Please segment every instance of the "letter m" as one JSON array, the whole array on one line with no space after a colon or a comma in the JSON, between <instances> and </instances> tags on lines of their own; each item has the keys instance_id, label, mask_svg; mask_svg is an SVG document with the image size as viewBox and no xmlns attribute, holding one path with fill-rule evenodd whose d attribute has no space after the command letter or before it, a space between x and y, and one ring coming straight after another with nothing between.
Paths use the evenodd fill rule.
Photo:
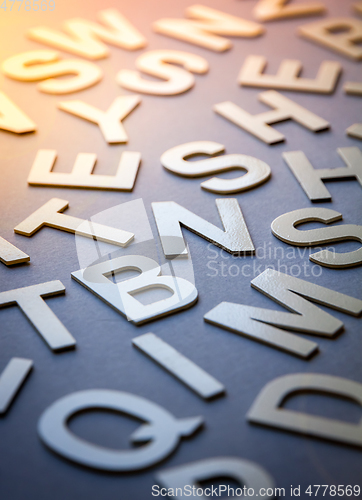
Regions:
<instances>
[{"instance_id":1,"label":"letter m","mask_svg":"<svg viewBox=\"0 0 362 500\"><path fill-rule=\"evenodd\" d=\"M284 331L288 330L328 337L332 337L342 330L343 323L309 301L323 305L357 317L362 311L362 301L343 294L270 269L267 269L251 282L251 286L290 311L289 313L238 304L223 302L207 313L204 317L205 321L240 334L303 358L307 358L318 350L318 344Z\"/></svg>"}]
</instances>

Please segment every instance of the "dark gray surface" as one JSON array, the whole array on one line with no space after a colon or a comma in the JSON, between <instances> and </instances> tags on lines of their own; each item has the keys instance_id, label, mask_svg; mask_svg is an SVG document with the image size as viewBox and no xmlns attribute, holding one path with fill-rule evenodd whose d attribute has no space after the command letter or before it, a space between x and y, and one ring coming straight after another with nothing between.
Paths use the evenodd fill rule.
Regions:
<instances>
[{"instance_id":1,"label":"dark gray surface","mask_svg":"<svg viewBox=\"0 0 362 500\"><path fill-rule=\"evenodd\" d=\"M277 261L268 257L234 259L186 230L200 301L191 309L137 328L73 280L69 274L79 268L74 235L45 228L29 239L13 233L13 227L53 196L70 201L69 215L87 218L116 205L142 197L156 239L157 234L150 205L152 201L175 201L220 226L213 194L200 190L200 179L191 180L172 175L162 168L159 159L164 150L187 141L210 140L224 144L227 152L249 154L269 163L273 177L259 188L237 195L255 247L288 248L271 235L270 225L274 218L290 210L313 206L282 159L281 152L302 149L315 167L343 166L335 148L361 145L360 141L345 136L346 127L361 120L361 98L344 95L343 81L361 81L361 65L297 37L296 28L317 18L268 23L265 35L254 39L234 39L232 50L219 54L151 32L151 23L162 17L183 17L185 8L193 2L143 1L75 2L56 0L56 10L51 13L0 13L1 60L18 52L47 47L25 38L26 28L42 24L58 27L63 20L80 15L93 20L100 8L118 7L148 39L148 48L131 53L111 46L109 58L97 62L105 73L104 80L93 88L68 96L52 96L39 93L33 83L15 82L0 75L0 86L38 125L38 132L23 137L0 131L1 196L1 235L31 256L31 264L12 268L0 265L0 291L57 279L66 286L66 294L46 301L77 340L77 350L57 355L51 353L16 306L0 310L1 347L0 370L14 356L34 359L34 370L7 415L0 419L0 499L8 500L119 499L150 499L156 470L210 457L237 456L256 461L270 472L279 486L302 485L302 491L310 484L359 484L361 476L361 455L358 449L250 425L244 417L258 393L268 381L284 374L307 372L330 374L361 381L361 319L332 312L345 323L345 331L334 340L318 339L321 353L306 362L203 322L203 315L223 300L270 308L280 307L250 287L250 277L213 276L207 265L216 249L218 262L241 267L245 262L262 266L257 274ZM55 400L71 392L93 388L119 389L149 398L179 417L204 415L206 427L194 437L183 441L175 453L159 466L134 474L103 474L76 466L51 453L41 443L35 430L41 413ZM333 96L322 96L288 92L282 93L331 122L331 131L314 134L291 121L275 126L287 136L287 142L270 148L214 113L211 105L229 99L253 114L270 109L257 102L258 89L237 87L236 76L246 56L250 54L267 56L269 71L274 74L283 58L301 59L306 77L314 77L322 60L340 60L344 71ZM145 51L163 48L182 50L201 55L210 62L209 74L196 77L196 87L183 95L172 97L142 96L142 104L124 121L129 137L128 146L106 144L97 126L55 109L59 100L81 99L105 110L117 95L129 93L116 85L115 76L120 68L133 68L136 57ZM133 193L113 193L82 190L27 187L26 179L38 148L49 148L58 150L57 171L70 171L77 152L93 152L98 155L97 172L113 173L122 150L141 151L142 163ZM152 331L226 385L227 395L206 403L131 346L131 338ZM127 446L128 436L138 424L116 415L94 412L76 417L70 427L81 436L107 446ZM295 397L286 406L358 423L362 410L352 403L324 397L308 395ZM328 182L333 201L319 205L341 211L344 223L361 223L362 191L357 181ZM362 299L361 268L338 270L324 268L320 277L305 277L310 281ZM250 0L208 0L207 5L251 20L254 2ZM351 1L324 0L330 17L352 15ZM306 263L309 272L317 267L308 262L308 251L284 262L289 267ZM338 251L358 246L351 243L336 245Z\"/></svg>"}]
</instances>

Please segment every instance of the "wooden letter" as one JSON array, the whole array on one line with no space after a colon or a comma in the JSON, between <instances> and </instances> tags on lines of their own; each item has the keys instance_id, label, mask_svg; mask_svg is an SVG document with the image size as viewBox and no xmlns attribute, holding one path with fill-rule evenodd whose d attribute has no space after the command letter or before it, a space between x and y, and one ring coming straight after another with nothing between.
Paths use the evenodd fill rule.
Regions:
<instances>
[{"instance_id":1,"label":"wooden letter","mask_svg":"<svg viewBox=\"0 0 362 500\"><path fill-rule=\"evenodd\" d=\"M230 49L232 45L230 41L217 35L245 37L253 37L258 36L264 32L264 28L259 24L239 18L211 8L201 5L194 5L186 8L186 15L192 19L187 20L181 19L161 19L153 23L153 28L156 32L216 51L224 51Z\"/></svg>"},{"instance_id":2,"label":"wooden letter","mask_svg":"<svg viewBox=\"0 0 362 500\"><path fill-rule=\"evenodd\" d=\"M100 110L91 105L81 101L66 101L58 103L58 108L64 111L79 117L97 124L99 127L105 139L109 143L128 143L128 136L121 122L142 100L137 96L118 96L113 102L106 112Z\"/></svg>"},{"instance_id":3,"label":"wooden letter","mask_svg":"<svg viewBox=\"0 0 362 500\"><path fill-rule=\"evenodd\" d=\"M239 205L236 199L231 198L229 199L216 199L215 201L221 220L225 230L220 229L199 216L193 213L175 202L156 202L152 203L152 208L160 237L164 253L167 258L175 257L180 255L187 256L188 252L182 234L181 225L217 246L233 254L237 254L242 253L247 254L254 253L255 249L250 236Z\"/></svg>"},{"instance_id":4,"label":"wooden letter","mask_svg":"<svg viewBox=\"0 0 362 500\"><path fill-rule=\"evenodd\" d=\"M327 18L327 19L299 27L299 33L302 37L307 38L346 56L347 57L356 60L362 60L362 48L359 44L362 38L362 21L352 18Z\"/></svg>"},{"instance_id":5,"label":"wooden letter","mask_svg":"<svg viewBox=\"0 0 362 500\"><path fill-rule=\"evenodd\" d=\"M347 167L337 168L315 169L308 160L306 156L302 151L298 151L282 153L283 158L298 180L307 195L311 201L332 201L330 193L321 180L354 178L357 179L362 188L362 154L360 149L356 147L349 147L347 148L340 148L336 150L344 161Z\"/></svg>"},{"instance_id":6,"label":"wooden letter","mask_svg":"<svg viewBox=\"0 0 362 500\"><path fill-rule=\"evenodd\" d=\"M97 158L97 154L85 153L79 153L76 158L73 169L71 173L65 173L51 172L56 160L57 154L56 150L39 150L32 166L28 179L29 185L42 186L67 187L82 188L128 191L132 191L135 182L141 159L141 153L125 151L121 154L116 176L104 175L94 175L92 174Z\"/></svg>"},{"instance_id":7,"label":"wooden letter","mask_svg":"<svg viewBox=\"0 0 362 500\"><path fill-rule=\"evenodd\" d=\"M276 75L263 74L263 70L265 69L267 62L266 58L262 56L248 56L239 74L238 81L242 86L258 87L279 89L316 93L328 94L334 91L339 76L342 69L340 63L333 61L323 61L320 67L316 79L311 79L298 77L302 69L301 61L295 60L283 60Z\"/></svg>"},{"instance_id":8,"label":"wooden letter","mask_svg":"<svg viewBox=\"0 0 362 500\"><path fill-rule=\"evenodd\" d=\"M356 12L360 13L361 15L362 13L362 1L360 0L358 2L353 4L353 6Z\"/></svg>"},{"instance_id":9,"label":"wooden letter","mask_svg":"<svg viewBox=\"0 0 362 500\"><path fill-rule=\"evenodd\" d=\"M276 218L271 225L272 233L279 239L294 246L313 246L342 241L355 240L362 243L362 226L353 224L342 225L338 225L330 227L306 230L298 230L296 227L300 224L307 222L320 222L326 224L338 221L342 219L342 214L334 210L326 208L318 208L314 207L291 211ZM356 266L362 264L362 246L357 250L345 253L328 250L321 251L308 255L311 261L323 266L334 268L342 268Z\"/></svg>"},{"instance_id":10,"label":"wooden letter","mask_svg":"<svg viewBox=\"0 0 362 500\"><path fill-rule=\"evenodd\" d=\"M0 415L5 414L9 408L13 400L27 377L31 370L33 365L33 361L29 359L19 358L14 357L10 360L0 377Z\"/></svg>"},{"instance_id":11,"label":"wooden letter","mask_svg":"<svg viewBox=\"0 0 362 500\"><path fill-rule=\"evenodd\" d=\"M68 208L70 202L56 198L53 198L32 214L17 226L13 229L17 233L26 236L31 236L44 226L48 226L57 229L77 234L94 239L96 239L121 246L125 246L133 239L134 234L129 232L95 223L60 213Z\"/></svg>"},{"instance_id":12,"label":"wooden letter","mask_svg":"<svg viewBox=\"0 0 362 500\"><path fill-rule=\"evenodd\" d=\"M166 151L161 157L161 162L164 168L178 175L186 177L198 177L205 176L212 173L223 172L234 170L243 170L247 173L237 178L229 179L213 178L201 183L202 188L209 191L222 194L228 194L240 192L256 187L268 180L271 174L270 167L264 162L253 157L240 154L234 154L196 161L191 162L184 159L186 157L198 154L216 154L224 151L224 145L210 141L196 141L177 146Z\"/></svg>"},{"instance_id":13,"label":"wooden letter","mask_svg":"<svg viewBox=\"0 0 362 500\"><path fill-rule=\"evenodd\" d=\"M321 438L344 444L362 447L362 440L361 423L354 424L338 420L282 408L283 402L291 396L303 392L323 393L329 395L346 398L353 401L362 407L362 384L357 382L336 376L308 373L298 373L280 377L268 383L262 390L253 404L247 415L247 419L251 422L314 437Z\"/></svg>"},{"instance_id":14,"label":"wooden letter","mask_svg":"<svg viewBox=\"0 0 362 500\"><path fill-rule=\"evenodd\" d=\"M343 87L345 92L350 95L353 95L362 96L362 83L360 82L346 82Z\"/></svg>"},{"instance_id":15,"label":"wooden letter","mask_svg":"<svg viewBox=\"0 0 362 500\"><path fill-rule=\"evenodd\" d=\"M346 132L349 136L357 139L362 140L362 123L358 124L354 124L347 128Z\"/></svg>"},{"instance_id":16,"label":"wooden letter","mask_svg":"<svg viewBox=\"0 0 362 500\"><path fill-rule=\"evenodd\" d=\"M285 136L268 125L290 119L294 120L301 125L315 132L327 129L329 128L329 123L315 114L279 93L275 91L267 91L258 95L258 100L276 109L257 115L252 115L235 104L229 101L224 102L214 105L214 111L260 139L268 144L272 144L284 141Z\"/></svg>"},{"instance_id":17,"label":"wooden letter","mask_svg":"<svg viewBox=\"0 0 362 500\"><path fill-rule=\"evenodd\" d=\"M203 423L203 418L197 417L178 419L162 407L144 398L129 393L111 390L99 389L75 392L59 399L44 411L38 423L38 432L41 439L48 447L58 454L74 462L94 469L117 472L134 471L150 467L161 461L174 451L182 437L192 435ZM131 441L143 443L147 441L146 445L131 449L122 450L100 446L80 438L70 431L67 424L72 416L80 412L84 412L95 409L102 409L111 410L124 415L129 415L143 422L131 436Z\"/></svg>"},{"instance_id":18,"label":"wooden letter","mask_svg":"<svg viewBox=\"0 0 362 500\"><path fill-rule=\"evenodd\" d=\"M306 359L318 350L318 344L289 333L285 329L297 331L331 338L343 328L343 323L315 305L311 304L308 300L354 316L360 315L362 311L362 301L314 284L276 271L268 268L251 282L251 286L293 313L282 312L239 304L223 302L207 313L204 317L205 321L282 350L288 353Z\"/></svg>"},{"instance_id":19,"label":"wooden letter","mask_svg":"<svg viewBox=\"0 0 362 500\"><path fill-rule=\"evenodd\" d=\"M186 91L193 87L195 80L192 72L201 74L208 72L208 64L205 59L197 55L185 52L170 50L158 50L145 53L137 58L136 63L136 67L141 71L151 76L160 78L167 81L157 82L148 79L144 79L140 76L139 72L125 69L121 70L117 75L116 80L119 85L131 91L156 95L175 95ZM168 63L173 63L184 66L185 69L179 67Z\"/></svg>"},{"instance_id":20,"label":"wooden letter","mask_svg":"<svg viewBox=\"0 0 362 500\"><path fill-rule=\"evenodd\" d=\"M254 14L259 21L266 21L298 17L323 14L327 11L323 4L317 2L308 4L286 5L290 0L260 0L254 9Z\"/></svg>"},{"instance_id":21,"label":"wooden letter","mask_svg":"<svg viewBox=\"0 0 362 500\"><path fill-rule=\"evenodd\" d=\"M144 47L146 43L145 39L120 12L115 9L109 9L98 12L100 20L107 26L105 26L80 18L70 19L64 23L64 29L67 33L43 26L30 29L27 34L30 39L40 42L77 55L91 59L99 59L109 56L109 51L102 41L128 50L132 50Z\"/></svg>"},{"instance_id":22,"label":"wooden letter","mask_svg":"<svg viewBox=\"0 0 362 500\"><path fill-rule=\"evenodd\" d=\"M214 397L223 393L225 389L223 385L193 362L181 354L175 349L152 333L148 333L132 339L132 344L155 361L191 389L195 391L199 396L206 399Z\"/></svg>"},{"instance_id":23,"label":"wooden letter","mask_svg":"<svg viewBox=\"0 0 362 500\"><path fill-rule=\"evenodd\" d=\"M198 294L195 286L190 282L182 278L174 276L161 275L161 268L155 260L139 255L128 255L109 260L72 273L71 277L126 317L130 321L137 325L190 307L196 303ZM164 288L171 292L171 296L163 300L159 300L146 305L142 304L135 296L138 292L154 288ZM122 271L138 270L141 275L116 283L109 278Z\"/></svg>"},{"instance_id":24,"label":"wooden letter","mask_svg":"<svg viewBox=\"0 0 362 500\"><path fill-rule=\"evenodd\" d=\"M25 253L20 250L2 237L0 237L0 261L8 266L11 265L18 264L30 261L30 257Z\"/></svg>"},{"instance_id":25,"label":"wooden letter","mask_svg":"<svg viewBox=\"0 0 362 500\"><path fill-rule=\"evenodd\" d=\"M58 280L7 291L0 292L0 308L15 304L19 307L50 348L54 351L58 351L75 347L76 341L48 306L42 298L65 293L65 288L61 282Z\"/></svg>"},{"instance_id":26,"label":"wooden letter","mask_svg":"<svg viewBox=\"0 0 362 500\"><path fill-rule=\"evenodd\" d=\"M0 91L0 129L12 132L19 134L30 132L34 132L36 129L36 124L19 108L6 96L6 94Z\"/></svg>"},{"instance_id":27,"label":"wooden letter","mask_svg":"<svg viewBox=\"0 0 362 500\"><path fill-rule=\"evenodd\" d=\"M36 81L45 79L45 81L37 85L38 90L45 93L54 94L65 94L79 91L87 88L97 83L102 79L103 73L101 69L93 63L75 59L71 59L59 61L60 57L57 52L49 50L40 50L22 53L5 60L2 65L2 70L7 76L16 80L25 81ZM65 75L77 75L73 78L63 79L56 80L52 77Z\"/></svg>"}]
</instances>

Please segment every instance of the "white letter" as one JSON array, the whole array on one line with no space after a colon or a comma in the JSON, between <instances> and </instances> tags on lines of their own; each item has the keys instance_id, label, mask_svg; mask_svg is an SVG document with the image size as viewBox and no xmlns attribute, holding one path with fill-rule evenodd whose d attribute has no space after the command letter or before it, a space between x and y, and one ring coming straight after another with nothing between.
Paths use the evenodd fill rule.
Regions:
<instances>
[{"instance_id":1,"label":"white letter","mask_svg":"<svg viewBox=\"0 0 362 500\"><path fill-rule=\"evenodd\" d=\"M362 140L362 123L350 125L346 130L346 132L348 136L361 140Z\"/></svg>"},{"instance_id":2,"label":"white letter","mask_svg":"<svg viewBox=\"0 0 362 500\"><path fill-rule=\"evenodd\" d=\"M298 151L282 153L283 158L298 180L307 195L311 201L331 201L331 195L321 180L334 179L356 178L362 187L362 155L360 149L356 147L337 148L338 153L345 163L348 168L337 168L315 169L308 160L306 156L302 151Z\"/></svg>"},{"instance_id":3,"label":"white letter","mask_svg":"<svg viewBox=\"0 0 362 500\"><path fill-rule=\"evenodd\" d=\"M296 5L284 5L290 0L260 0L254 9L254 14L258 20L265 21L289 18L322 14L326 11L325 5L319 3L315 3Z\"/></svg>"},{"instance_id":4,"label":"white letter","mask_svg":"<svg viewBox=\"0 0 362 500\"><path fill-rule=\"evenodd\" d=\"M318 43L355 60L362 60L362 48L359 44L362 36L362 21L352 18L328 18L321 21L299 27L299 32L302 36Z\"/></svg>"},{"instance_id":5,"label":"white letter","mask_svg":"<svg viewBox=\"0 0 362 500\"><path fill-rule=\"evenodd\" d=\"M135 62L137 69L151 76L160 78L167 81L157 82L142 78L139 72L125 69L123 69L116 75L116 80L119 85L131 91L156 95L175 95L186 91L193 87L195 79L191 72L202 74L208 72L208 62L203 58L194 54L173 50L159 50L146 53L138 57ZM168 63L182 65L185 69L173 65Z\"/></svg>"},{"instance_id":6,"label":"white letter","mask_svg":"<svg viewBox=\"0 0 362 500\"><path fill-rule=\"evenodd\" d=\"M45 81L37 85L39 91L51 94L64 94L74 92L88 88L101 80L103 75L102 70L96 65L92 63L80 60L72 59L61 61L58 53L50 50L39 50L22 53L5 60L2 65L2 70L8 77L22 81L35 81L45 79ZM55 80L52 76L77 75L73 78Z\"/></svg>"},{"instance_id":7,"label":"white letter","mask_svg":"<svg viewBox=\"0 0 362 500\"><path fill-rule=\"evenodd\" d=\"M57 156L56 150L39 150L32 166L28 179L28 184L32 185L45 186L70 187L130 191L133 189L141 159L141 154L137 152L124 151L121 155L116 175L112 176L108 175L94 175L92 174L97 158L96 154L86 153L78 153L71 173L51 172Z\"/></svg>"},{"instance_id":8,"label":"white letter","mask_svg":"<svg viewBox=\"0 0 362 500\"><path fill-rule=\"evenodd\" d=\"M122 246L126 246L133 238L134 234L129 232L95 223L61 213L70 206L68 201L56 198L53 198L46 203L13 229L14 231L25 236L31 236L41 228L47 226L73 233L77 232L77 234L87 237L92 238Z\"/></svg>"},{"instance_id":9,"label":"white letter","mask_svg":"<svg viewBox=\"0 0 362 500\"><path fill-rule=\"evenodd\" d=\"M74 347L76 343L72 336L48 306L42 298L65 293L65 288L59 280L44 283L2 292L0 294L0 306L7 306L17 304L18 306L26 316L34 327L53 351L57 351Z\"/></svg>"},{"instance_id":10,"label":"white letter","mask_svg":"<svg viewBox=\"0 0 362 500\"><path fill-rule=\"evenodd\" d=\"M273 110L256 115L252 115L235 104L229 101L227 101L214 105L213 110L217 113L224 117L268 144L272 144L284 141L285 136L268 125L290 119L294 120L301 125L315 132L329 128L329 123L315 114L279 93L272 90L259 94L258 100L274 108Z\"/></svg>"},{"instance_id":11,"label":"white letter","mask_svg":"<svg viewBox=\"0 0 362 500\"><path fill-rule=\"evenodd\" d=\"M318 347L316 343L298 337L283 330L288 329L328 337L332 337L343 328L343 323L326 312L304 299L307 299L357 317L362 311L362 301L317 285L305 281L270 269L267 269L251 282L251 286L293 313L289 313L226 302L222 302L204 316L205 321L280 349L303 358L307 358L317 351Z\"/></svg>"},{"instance_id":12,"label":"white letter","mask_svg":"<svg viewBox=\"0 0 362 500\"><path fill-rule=\"evenodd\" d=\"M241 69L238 77L238 81L242 86L261 87L272 88L282 90L291 90L318 93L328 94L333 92L342 69L340 63L333 61L323 61L320 66L316 79L311 79L298 77L302 69L302 65L300 61L296 60L283 60L276 75L263 74L263 70L265 69L267 62L266 58L262 56L248 56Z\"/></svg>"},{"instance_id":13,"label":"white letter","mask_svg":"<svg viewBox=\"0 0 362 500\"><path fill-rule=\"evenodd\" d=\"M160 276L161 269L157 262L150 258L138 255L127 255L109 260L72 273L71 277L122 314L126 316L129 321L139 324L192 306L197 301L197 291L193 284L182 278L171 276ZM138 292L154 288L163 288L171 292L172 296L163 300L159 300L145 306L133 296ZM116 283L112 282L108 277L126 270L136 270L140 272L139 276Z\"/></svg>"},{"instance_id":14,"label":"white letter","mask_svg":"<svg viewBox=\"0 0 362 500\"><path fill-rule=\"evenodd\" d=\"M106 112L104 112L91 105L81 101L67 101L58 103L58 108L69 113L97 124L100 128L105 140L109 143L128 143L128 136L121 122L142 100L138 96L118 96L113 102Z\"/></svg>"},{"instance_id":15,"label":"white letter","mask_svg":"<svg viewBox=\"0 0 362 500\"><path fill-rule=\"evenodd\" d=\"M94 469L110 471L133 471L143 469L155 464L162 460L175 450L183 436L191 436L203 423L202 417L196 417L177 419L170 413L162 407L144 398L129 393L110 390L87 390L73 393L58 400L45 410L38 423L38 433L43 442L55 452L72 461ZM70 418L81 411L85 411L100 408L128 414L147 423L140 426L131 436L132 442L149 442L145 445L131 450L116 450L99 446L77 437L74 433L69 431L67 424Z\"/></svg>"},{"instance_id":16,"label":"white letter","mask_svg":"<svg viewBox=\"0 0 362 500\"><path fill-rule=\"evenodd\" d=\"M239 192L256 187L262 183L269 179L271 172L270 167L264 162L253 157L240 154L236 154L221 156L214 158L196 161L191 162L184 160L185 157L198 154L207 154L212 155L224 151L224 146L218 143L209 141L197 141L180 145L167 150L161 157L161 162L164 168L179 175L186 177L196 177L205 176L212 173L222 172L236 170L242 170L247 172L246 174L234 179L227 179L213 178L201 183L201 187L206 190L217 193L228 194Z\"/></svg>"},{"instance_id":17,"label":"white letter","mask_svg":"<svg viewBox=\"0 0 362 500\"><path fill-rule=\"evenodd\" d=\"M106 42L128 50L132 50L144 47L146 43L145 39L132 25L124 16L115 9L109 9L98 12L99 17L104 23L106 27L96 23L80 18L71 19L64 22L64 28L68 34L43 26L30 29L27 34L30 39L47 44L66 51L85 57L92 59L100 59L108 56L109 50L98 38Z\"/></svg>"},{"instance_id":18,"label":"white letter","mask_svg":"<svg viewBox=\"0 0 362 500\"><path fill-rule=\"evenodd\" d=\"M168 371L187 386L196 392L200 396L206 399L222 394L226 388L218 381L189 359L181 354L175 349L158 337L152 333L148 333L132 339L132 344Z\"/></svg>"},{"instance_id":19,"label":"white letter","mask_svg":"<svg viewBox=\"0 0 362 500\"><path fill-rule=\"evenodd\" d=\"M296 210L282 215L276 218L271 225L272 233L280 240L295 246L312 246L342 241L355 240L362 243L362 226L352 224L307 230L298 230L296 226L303 223L316 221L328 224L342 219L342 214L334 210L325 208L319 208L315 207ZM344 253L338 253L325 250L309 255L311 261L326 267L337 268L356 266L362 264L362 246L357 250Z\"/></svg>"},{"instance_id":20,"label":"white letter","mask_svg":"<svg viewBox=\"0 0 362 500\"><path fill-rule=\"evenodd\" d=\"M253 404L247 415L247 419L251 422L273 427L315 437L321 438L355 446L362 447L361 423L355 424L345 422L320 416L313 416L306 413L280 408L284 401L292 395L305 391L330 394L352 400L362 406L362 384L348 379L334 376L309 373L298 373L280 377L268 383L262 390Z\"/></svg>"},{"instance_id":21,"label":"white letter","mask_svg":"<svg viewBox=\"0 0 362 500\"><path fill-rule=\"evenodd\" d=\"M190 20L165 18L157 21L152 25L155 32L163 34L216 51L224 51L230 49L232 45L230 41L216 35L224 35L244 37L254 37L264 33L264 28L256 23L242 19L208 7L200 5L194 5L186 8L186 16L195 19Z\"/></svg>"},{"instance_id":22,"label":"white letter","mask_svg":"<svg viewBox=\"0 0 362 500\"><path fill-rule=\"evenodd\" d=\"M36 124L18 107L6 96L6 94L0 91L0 129L8 131L19 134L30 132L34 132L36 129Z\"/></svg>"},{"instance_id":23,"label":"white letter","mask_svg":"<svg viewBox=\"0 0 362 500\"><path fill-rule=\"evenodd\" d=\"M6 240L0 236L0 261L8 266L11 265L18 264L30 261L30 257L25 253L10 243Z\"/></svg>"},{"instance_id":24,"label":"white letter","mask_svg":"<svg viewBox=\"0 0 362 500\"><path fill-rule=\"evenodd\" d=\"M239 205L236 199L232 198L230 199L216 199L215 202L225 231L222 230L174 202L158 202L152 203L152 207L165 256L169 258L181 255L187 256L188 254L181 230L181 225L205 239L209 240L215 245L231 253L254 253L255 249L251 239Z\"/></svg>"},{"instance_id":25,"label":"white letter","mask_svg":"<svg viewBox=\"0 0 362 500\"><path fill-rule=\"evenodd\" d=\"M33 361L29 359L19 358L13 357L9 362L1 374L0 379L0 415L5 414L12 402L31 370L33 365Z\"/></svg>"}]
</instances>

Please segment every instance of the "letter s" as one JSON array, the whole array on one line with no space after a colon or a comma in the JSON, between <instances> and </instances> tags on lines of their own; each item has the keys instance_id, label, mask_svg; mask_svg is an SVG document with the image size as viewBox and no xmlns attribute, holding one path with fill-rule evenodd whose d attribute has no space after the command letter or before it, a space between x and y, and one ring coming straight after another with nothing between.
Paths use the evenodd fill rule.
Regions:
<instances>
[{"instance_id":1,"label":"letter s","mask_svg":"<svg viewBox=\"0 0 362 500\"><path fill-rule=\"evenodd\" d=\"M172 50L154 50L146 53L138 57L136 61L136 68L149 75L160 78L167 81L157 82L143 79L137 71L122 69L117 75L116 80L119 85L131 91L156 95L175 95L189 90L194 84L194 77L191 72L205 74L208 70L208 64L205 59L197 55L185 52ZM182 65L185 69L174 66L168 63L173 63Z\"/></svg>"},{"instance_id":2,"label":"letter s","mask_svg":"<svg viewBox=\"0 0 362 500\"><path fill-rule=\"evenodd\" d=\"M362 243L362 226L352 224L300 231L295 227L302 223L315 221L328 224L342 219L342 214L331 209L323 208L306 208L293 211L280 216L273 221L271 225L271 229L274 236L283 241L295 246L311 246L349 240L356 240ZM312 254L308 257L311 261L326 267L335 268L340 268L356 266L362 264L362 247L357 250L344 253L337 253L325 250Z\"/></svg>"},{"instance_id":3,"label":"letter s","mask_svg":"<svg viewBox=\"0 0 362 500\"><path fill-rule=\"evenodd\" d=\"M48 50L36 50L22 53L9 58L2 63L2 70L7 77L22 81L34 81L46 79L44 82L39 83L37 87L39 91L51 94L64 94L78 91L89 87L100 81L103 75L102 71L96 64L78 59L70 59L59 61L60 57L56 51ZM75 75L73 78L55 80L52 76Z\"/></svg>"}]
</instances>

